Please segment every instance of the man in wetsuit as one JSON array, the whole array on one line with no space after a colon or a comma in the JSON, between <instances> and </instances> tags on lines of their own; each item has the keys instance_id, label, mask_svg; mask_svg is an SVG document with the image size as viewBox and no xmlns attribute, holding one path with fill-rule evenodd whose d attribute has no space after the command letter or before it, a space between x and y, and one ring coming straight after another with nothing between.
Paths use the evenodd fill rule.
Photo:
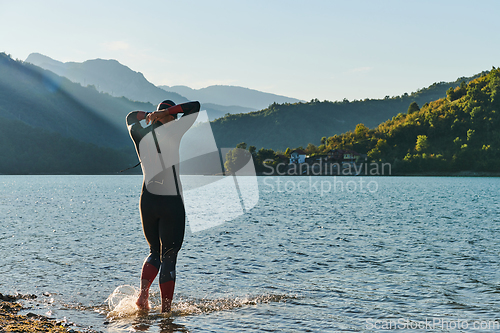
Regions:
<instances>
[{"instance_id":1,"label":"man in wetsuit","mask_svg":"<svg viewBox=\"0 0 500 333\"><path fill-rule=\"evenodd\" d=\"M200 107L200 102L190 102L177 105L169 99L159 104L155 112L134 111L128 114L126 120L130 135L135 145L143 171L144 178L140 201L140 208L141 218L144 234L150 248L150 253L142 267L140 287L140 294L136 303L140 310L149 310L148 296L150 286L159 272L159 278L161 297L161 312L170 312L175 284L175 268L178 252L182 245L185 228L185 212L182 197L182 188L178 171L180 141L183 135L195 121ZM143 127L140 121L145 119L148 126ZM184 113L181 118L177 120L177 113Z\"/></svg>"}]
</instances>

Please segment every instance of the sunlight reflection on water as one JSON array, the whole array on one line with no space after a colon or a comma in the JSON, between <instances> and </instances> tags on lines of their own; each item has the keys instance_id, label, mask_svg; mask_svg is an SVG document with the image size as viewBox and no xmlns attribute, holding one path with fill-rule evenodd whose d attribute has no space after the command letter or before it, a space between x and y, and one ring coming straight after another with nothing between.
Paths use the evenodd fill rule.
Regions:
<instances>
[{"instance_id":1,"label":"sunlight reflection on water","mask_svg":"<svg viewBox=\"0 0 500 333\"><path fill-rule=\"evenodd\" d=\"M141 265L149 250L140 226L138 205L142 176L0 176L0 213L2 217L0 257L2 293L32 293L39 295L30 311L62 318L106 332L125 332L131 329L150 332L243 331L368 331L366 322L371 318L382 320L402 318L418 321L428 318L495 319L500 308L498 249L500 241L499 178L394 177L366 178L378 182L376 192L337 191L320 195L316 192L266 191L265 176L259 179L261 194L257 206L247 214L217 227L193 234L187 233L179 258L174 313L170 316L159 315L154 307L158 301L158 286L152 287L153 311L148 315L109 320L106 300L118 286L130 285L137 289ZM306 177L282 177L287 182L304 181ZM315 177L314 180L331 181L331 177ZM343 177L344 181L359 180L355 177Z\"/></svg>"}]
</instances>

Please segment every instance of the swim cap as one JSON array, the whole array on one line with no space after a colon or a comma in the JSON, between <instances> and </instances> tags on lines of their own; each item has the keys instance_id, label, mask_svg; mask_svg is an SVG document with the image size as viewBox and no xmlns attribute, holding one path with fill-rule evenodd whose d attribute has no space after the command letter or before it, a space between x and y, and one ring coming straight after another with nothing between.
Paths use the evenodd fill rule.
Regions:
<instances>
[{"instance_id":1,"label":"swim cap","mask_svg":"<svg viewBox=\"0 0 500 333\"><path fill-rule=\"evenodd\" d=\"M176 105L173 101L169 100L164 100L164 101L157 105L157 111L169 108Z\"/></svg>"}]
</instances>

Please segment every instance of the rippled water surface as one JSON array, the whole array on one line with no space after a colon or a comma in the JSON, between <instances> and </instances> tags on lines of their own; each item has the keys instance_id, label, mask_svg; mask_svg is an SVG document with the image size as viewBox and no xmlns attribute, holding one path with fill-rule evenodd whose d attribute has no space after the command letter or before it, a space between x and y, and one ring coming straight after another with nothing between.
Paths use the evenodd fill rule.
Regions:
<instances>
[{"instance_id":1,"label":"rippled water surface","mask_svg":"<svg viewBox=\"0 0 500 333\"><path fill-rule=\"evenodd\" d=\"M259 177L260 198L256 207L248 213L222 225L196 233L186 232L184 244L178 259L176 292L173 313L169 316L161 316L155 307L159 304L158 285L152 287L151 301L154 309L149 315L138 315L134 312L111 316L107 300L118 286L131 293L138 285L141 265L149 251L140 226L138 204L142 176L0 176L0 293L37 294L37 299L25 303L31 311L76 323L79 330L87 327L104 332L331 332L342 331L365 332L382 330L384 323L397 321L418 324L426 320L462 321L462 331L472 330L473 321L499 321L500 305L500 178L408 177Z\"/></svg>"}]
</instances>

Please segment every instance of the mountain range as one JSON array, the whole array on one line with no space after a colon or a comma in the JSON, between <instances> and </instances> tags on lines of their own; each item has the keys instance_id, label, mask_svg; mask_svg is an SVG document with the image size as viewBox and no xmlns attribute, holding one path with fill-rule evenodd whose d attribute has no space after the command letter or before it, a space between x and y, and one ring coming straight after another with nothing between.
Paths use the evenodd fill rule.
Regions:
<instances>
[{"instance_id":1,"label":"mountain range","mask_svg":"<svg viewBox=\"0 0 500 333\"><path fill-rule=\"evenodd\" d=\"M25 61L52 72L60 76L68 78L72 82L80 83L84 87L92 85L100 92L104 92L116 97L125 97L133 101L147 102L155 105L165 99L170 99L178 103L187 101L186 98L176 93L166 91L157 87L148 81L141 72L136 72L114 60L95 59L86 61L81 63L75 62L61 62L41 54L37 53L31 53Z\"/></svg>"},{"instance_id":2,"label":"mountain range","mask_svg":"<svg viewBox=\"0 0 500 333\"><path fill-rule=\"evenodd\" d=\"M286 102L290 103L299 102L299 100L246 88L233 86L213 86L196 90L183 86L170 87L166 86L156 86L148 81L141 72L136 72L115 60L93 59L81 63L75 62L61 62L39 53L31 53L25 61L64 77L85 87L91 85L95 87L99 92L104 92L116 97L125 97L133 101L147 102L155 105L168 98L178 104L190 100L199 100L202 104L202 108L206 110L211 120L222 117L226 114L243 113L254 111L264 108L275 102Z\"/></svg>"},{"instance_id":3,"label":"mountain range","mask_svg":"<svg viewBox=\"0 0 500 333\"><path fill-rule=\"evenodd\" d=\"M4 54L0 54L0 117L19 120L32 127L37 127L85 142L97 145L117 148L124 147L129 139L124 126L124 118L131 110L152 109L153 105L149 103L134 102L124 98L113 97L105 93L100 93L92 86L84 87L52 72L28 63L14 60Z\"/></svg>"},{"instance_id":4,"label":"mountain range","mask_svg":"<svg viewBox=\"0 0 500 333\"><path fill-rule=\"evenodd\" d=\"M177 93L191 100L196 100L203 101L203 103L209 103L226 106L242 106L248 109L248 111L254 111L263 109L274 103L294 103L301 102L301 100L264 92L242 87L222 85L215 85L204 88L195 89L185 86L159 86L159 87L168 91ZM233 113L243 113L241 112L230 112Z\"/></svg>"},{"instance_id":5,"label":"mountain range","mask_svg":"<svg viewBox=\"0 0 500 333\"><path fill-rule=\"evenodd\" d=\"M4 161L18 161L26 168L16 169L16 165L10 166L8 170L24 170L29 173L50 172L107 172L120 168L112 161L119 161L123 168L135 164L137 159L124 123L125 115L132 110L152 110L156 107L152 103L134 101L125 97L115 97L108 93L98 91L95 85L83 86L53 72L23 61L14 60L4 53L0 53L0 132L4 133L0 154ZM238 114L230 114L211 122L213 133L219 147L233 147L242 142L255 146L283 150L287 147L304 147L309 143L319 144L320 137L329 137L354 130L357 124L362 123L371 128L401 113L406 113L410 103L417 102L419 106L446 96L446 91L451 87L456 87L463 81L468 82L471 78L460 78L453 82L439 82L411 94L389 98L358 101L322 101L273 103L263 110ZM75 169L63 167L59 161L79 161L80 168ZM106 170L92 166L97 160L110 167ZM230 113L231 106L216 105L221 112ZM42 169L35 168L46 160L52 161ZM117 65L112 61L106 61L102 64ZM20 153L27 157L19 160ZM125 66L117 66L130 72ZM0 173L5 173L7 169L0 169ZM82 151L86 157L82 159Z\"/></svg>"},{"instance_id":6,"label":"mountain range","mask_svg":"<svg viewBox=\"0 0 500 333\"><path fill-rule=\"evenodd\" d=\"M357 124L362 123L371 129L401 113L406 113L411 103L416 102L419 107L446 96L447 90L451 87L457 87L462 81L467 82L481 74L479 74L471 78L460 78L453 82L445 82L435 83L414 93L380 99L367 99L360 101L351 101L345 100L337 102L313 100L307 103L281 104L275 103L262 110L244 114L235 114L214 120L211 124L217 143L224 147L233 147L243 142L258 149L262 147L283 151L289 147L304 147L311 143L319 146L322 137L327 137L353 131Z\"/></svg>"},{"instance_id":7,"label":"mountain range","mask_svg":"<svg viewBox=\"0 0 500 333\"><path fill-rule=\"evenodd\" d=\"M137 158L125 127L125 116L132 110L150 109L154 106L148 103L133 102L127 99L113 97L108 94L98 92L93 86L85 87L31 64L14 60L4 53L0 53L0 141L0 173L58 173L106 173L118 171L136 163Z\"/></svg>"},{"instance_id":8,"label":"mountain range","mask_svg":"<svg viewBox=\"0 0 500 333\"><path fill-rule=\"evenodd\" d=\"M231 147L243 141L250 145L275 149L297 146L304 146L311 142L317 144L318 137L339 134L352 130L360 122L372 128L401 112L405 113L410 102L417 102L420 106L445 96L447 88L457 86L462 81L469 81L473 78L460 78L453 82L439 82L413 93L390 98L355 101L320 102L316 100L306 103L300 100L240 87L228 86L212 86L200 89L194 89L184 86L155 86L146 80L143 75L113 60L94 59L79 63L69 62L63 63L33 52L25 61L35 64L84 85L91 84L99 91L108 93L113 96L122 95L131 100L146 101L153 103L169 97L177 103L189 100L198 100L207 112L218 144L224 147Z\"/></svg>"}]
</instances>

